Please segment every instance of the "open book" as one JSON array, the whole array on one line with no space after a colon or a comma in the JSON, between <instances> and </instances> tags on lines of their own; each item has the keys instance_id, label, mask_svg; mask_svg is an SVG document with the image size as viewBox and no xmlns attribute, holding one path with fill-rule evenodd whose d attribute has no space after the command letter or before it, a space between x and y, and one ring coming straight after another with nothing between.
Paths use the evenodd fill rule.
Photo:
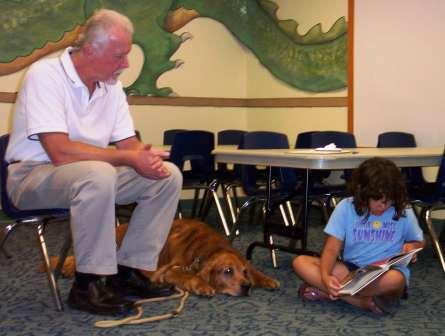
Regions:
<instances>
[{"instance_id":1,"label":"open book","mask_svg":"<svg viewBox=\"0 0 445 336\"><path fill-rule=\"evenodd\" d=\"M339 292L339 294L348 295L353 295L355 294L374 281L391 268L395 266L407 266L415 254L423 248L418 248L405 253L398 254L388 259L358 269L352 272L341 281L342 285L342 288Z\"/></svg>"}]
</instances>

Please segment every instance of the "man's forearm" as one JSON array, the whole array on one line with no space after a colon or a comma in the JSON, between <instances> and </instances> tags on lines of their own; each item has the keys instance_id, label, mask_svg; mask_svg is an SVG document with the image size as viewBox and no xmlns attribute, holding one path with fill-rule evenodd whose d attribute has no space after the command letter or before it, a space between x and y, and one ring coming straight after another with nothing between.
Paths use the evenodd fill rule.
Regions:
<instances>
[{"instance_id":1,"label":"man's forearm","mask_svg":"<svg viewBox=\"0 0 445 336\"><path fill-rule=\"evenodd\" d=\"M111 147L107 148L102 148L79 142L71 141L65 133L46 133L38 135L42 144L53 164L57 166L78 161L95 160L107 162L115 166L119 166L123 165L132 166L134 158L134 150L123 149L119 149Z\"/></svg>"}]
</instances>

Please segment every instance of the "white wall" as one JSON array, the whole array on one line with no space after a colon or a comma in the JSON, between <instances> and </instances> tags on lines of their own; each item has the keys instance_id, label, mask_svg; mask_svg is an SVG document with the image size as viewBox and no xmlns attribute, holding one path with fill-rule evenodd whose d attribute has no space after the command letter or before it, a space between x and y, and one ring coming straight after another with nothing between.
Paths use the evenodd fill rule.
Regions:
<instances>
[{"instance_id":1,"label":"white wall","mask_svg":"<svg viewBox=\"0 0 445 336\"><path fill-rule=\"evenodd\" d=\"M378 133L389 131L406 131L415 134L419 146L442 146L445 142L445 96L443 92L445 80L445 45L444 41L445 31L445 0L355 0L354 73L354 131L360 144L375 145Z\"/></svg>"}]
</instances>

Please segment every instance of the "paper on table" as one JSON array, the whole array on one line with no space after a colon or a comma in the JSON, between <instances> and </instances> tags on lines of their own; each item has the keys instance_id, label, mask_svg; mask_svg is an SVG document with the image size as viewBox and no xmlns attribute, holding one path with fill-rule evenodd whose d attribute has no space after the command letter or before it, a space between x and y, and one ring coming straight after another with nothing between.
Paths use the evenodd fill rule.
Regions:
<instances>
[{"instance_id":1,"label":"paper on table","mask_svg":"<svg viewBox=\"0 0 445 336\"><path fill-rule=\"evenodd\" d=\"M331 143L323 147L321 147L315 148L316 151L320 151L337 152L341 152L342 150L343 149L338 147L334 144L336 143Z\"/></svg>"},{"instance_id":2,"label":"paper on table","mask_svg":"<svg viewBox=\"0 0 445 336\"><path fill-rule=\"evenodd\" d=\"M333 150L335 151L330 150L326 150L306 149L292 149L294 150L289 150L284 153L289 154L304 154L321 155L326 154L324 155L333 154L338 154L355 153L348 149Z\"/></svg>"}]
</instances>

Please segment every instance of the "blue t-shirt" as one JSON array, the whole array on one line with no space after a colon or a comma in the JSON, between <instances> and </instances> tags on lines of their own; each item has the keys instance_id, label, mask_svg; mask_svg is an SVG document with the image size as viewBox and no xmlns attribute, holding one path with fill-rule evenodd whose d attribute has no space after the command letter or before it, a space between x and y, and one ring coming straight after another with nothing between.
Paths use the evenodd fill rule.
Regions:
<instances>
[{"instance_id":1,"label":"blue t-shirt","mask_svg":"<svg viewBox=\"0 0 445 336\"><path fill-rule=\"evenodd\" d=\"M356 213L353 202L353 197L342 200L335 208L324 230L327 234L335 237L343 242L343 260L362 267L390 257L401 252L405 241L423 241L423 233L418 224L417 219L412 208L407 208L403 216L396 220L394 219L395 211L394 207L388 208L382 215L378 216L370 214L368 218L364 215L360 216ZM398 268L404 274L407 281L409 280L409 271L407 267Z\"/></svg>"}]
</instances>

